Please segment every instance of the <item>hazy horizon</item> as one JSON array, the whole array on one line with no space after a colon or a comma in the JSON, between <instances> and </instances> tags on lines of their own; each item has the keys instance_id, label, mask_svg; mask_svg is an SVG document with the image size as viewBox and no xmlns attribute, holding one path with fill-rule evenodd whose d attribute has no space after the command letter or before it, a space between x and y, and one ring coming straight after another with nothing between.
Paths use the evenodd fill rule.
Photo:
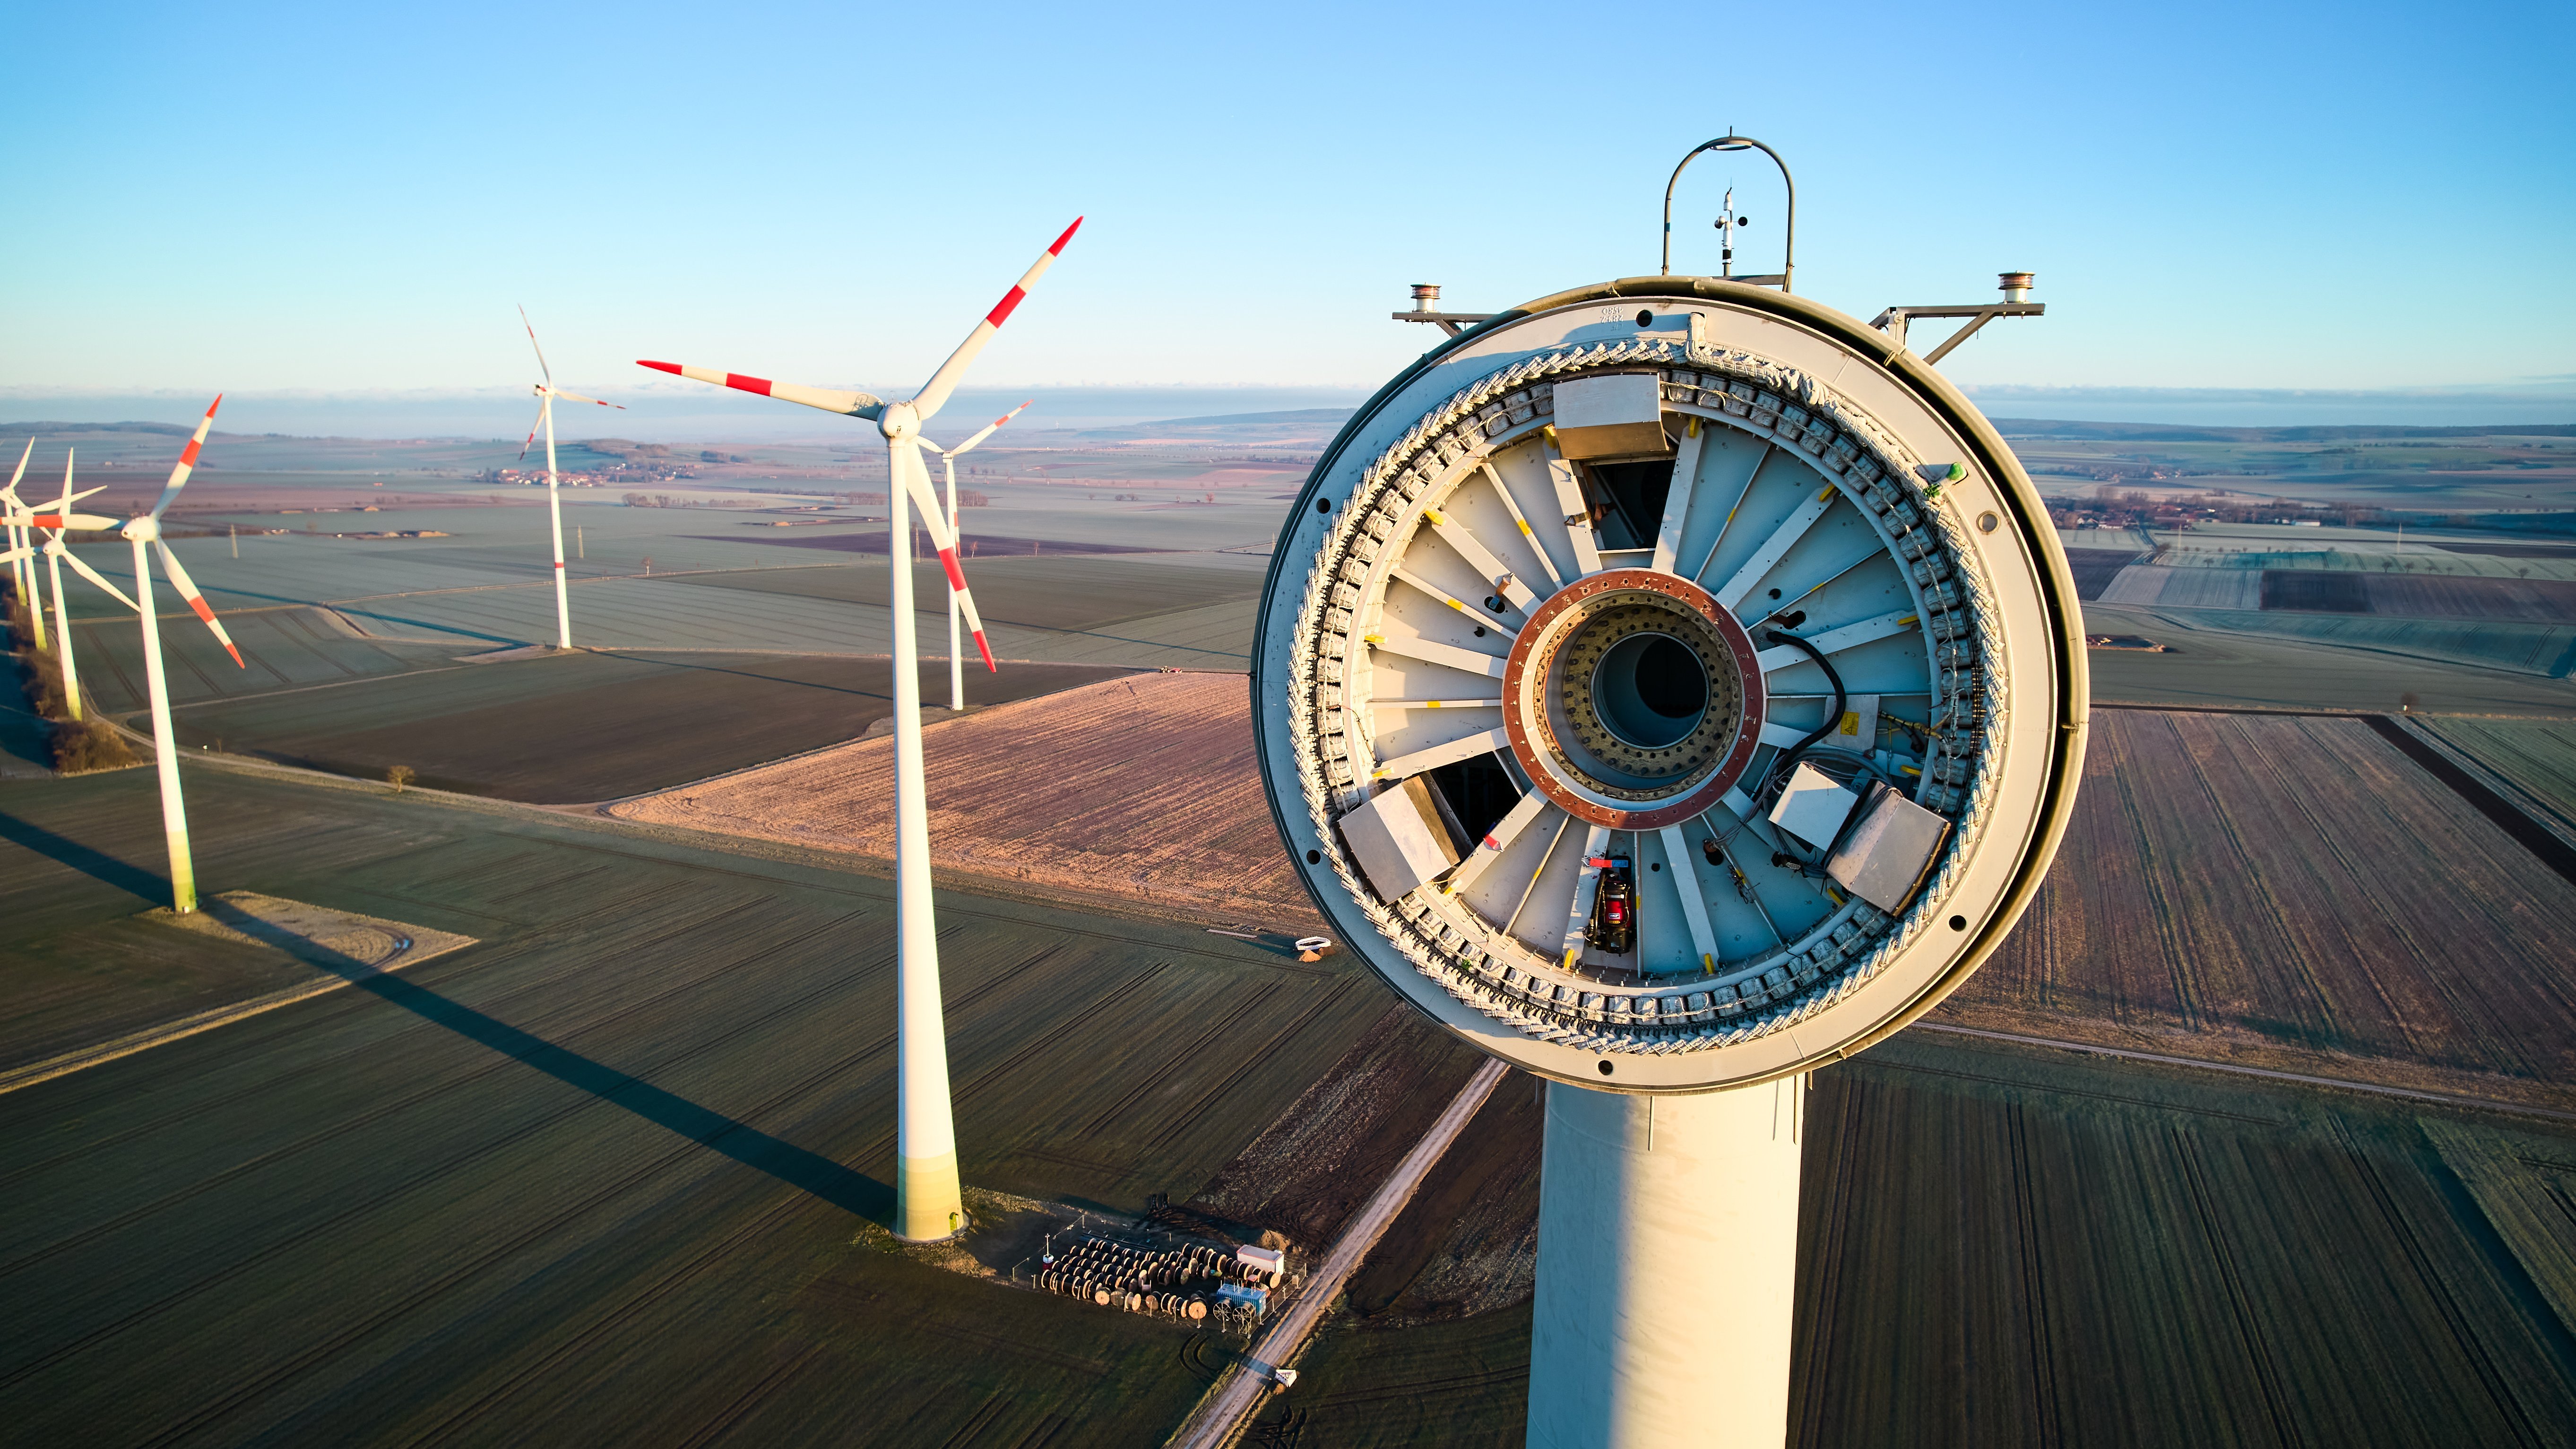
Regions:
<instances>
[{"instance_id":1,"label":"hazy horizon","mask_svg":"<svg viewBox=\"0 0 2576 1449\"><path fill-rule=\"evenodd\" d=\"M2063 388L1973 384L1964 390L1989 417L2058 421L2248 427L2319 425L2463 426L2576 424L2576 392L2563 388L2330 390L2179 388ZM224 433L367 439L523 437L533 416L533 400L518 387L469 390L247 391L227 393L217 426ZM1366 388L1169 385L961 389L933 433L964 432L1027 399L1034 404L1014 426L1019 437L1061 429L1095 429L1238 415L1355 408L1370 394ZM623 437L643 442L848 441L868 425L710 388L640 383L620 390L603 381L567 381L566 387L615 395L629 404L623 412L570 407L558 413L558 437ZM0 424L194 423L213 394L172 389L86 390L0 387Z\"/></svg>"}]
</instances>

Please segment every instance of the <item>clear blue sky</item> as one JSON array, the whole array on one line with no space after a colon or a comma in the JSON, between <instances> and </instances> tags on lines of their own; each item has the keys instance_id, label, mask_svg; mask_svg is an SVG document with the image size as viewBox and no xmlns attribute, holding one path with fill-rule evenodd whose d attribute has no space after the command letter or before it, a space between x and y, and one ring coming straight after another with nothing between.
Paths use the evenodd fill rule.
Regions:
<instances>
[{"instance_id":1,"label":"clear blue sky","mask_svg":"<svg viewBox=\"0 0 2576 1449\"><path fill-rule=\"evenodd\" d=\"M458 389L520 383L529 367L511 304L528 303L566 381L639 390L634 356L667 357L789 378L896 386L916 383L1073 214L1090 222L976 373L977 384L1373 385L1431 339L1383 319L1414 280L1443 282L1452 307L1485 310L1593 279L1654 271L1663 177L1687 146L1735 127L1778 145L1799 174L1801 291L1866 318L1887 303L1987 299L2000 268L2034 268L2048 319L1993 327L1948 364L1966 382L2044 387L2576 389L2576 110L2567 76L2576 12L2561 4L2058 7L1569 5L1064 7L771 5L31 6L14 14L5 148L16 216L0 239L0 388ZM1744 260L1770 270L1780 243L1778 182L1762 165L1709 157L1685 180L1677 268L1715 270L1708 218L1730 177L1754 222Z\"/></svg>"}]
</instances>

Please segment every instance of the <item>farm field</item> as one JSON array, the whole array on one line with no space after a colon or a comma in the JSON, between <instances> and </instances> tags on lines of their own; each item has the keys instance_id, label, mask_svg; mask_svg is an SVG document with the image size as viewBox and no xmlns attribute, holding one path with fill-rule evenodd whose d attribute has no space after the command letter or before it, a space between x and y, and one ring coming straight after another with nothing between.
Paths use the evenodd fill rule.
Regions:
<instances>
[{"instance_id":1,"label":"farm field","mask_svg":"<svg viewBox=\"0 0 2576 1449\"><path fill-rule=\"evenodd\" d=\"M645 793L858 738L893 711L890 659L841 656L580 651L447 667L340 686L181 706L173 715L180 744L376 780L392 765L408 765L424 787L538 803L586 803ZM964 674L969 710L1118 677L1127 671L1099 666L1018 664L990 674L977 663ZM948 668L944 661L920 666L926 722L950 723ZM148 733L151 719L139 713L127 723Z\"/></svg>"},{"instance_id":2,"label":"farm field","mask_svg":"<svg viewBox=\"0 0 2576 1449\"><path fill-rule=\"evenodd\" d=\"M2500 721L2457 719L2429 719L2423 725L2517 787L2543 809L2576 829L2576 721Z\"/></svg>"},{"instance_id":3,"label":"farm field","mask_svg":"<svg viewBox=\"0 0 2576 1449\"><path fill-rule=\"evenodd\" d=\"M1311 904L1284 857L1253 761L1247 679L1235 674L1152 674L1108 681L1064 694L1002 707L924 733L934 860L941 867L1051 892L1121 896L1138 903L1301 930L1313 917ZM892 851L890 741L879 739L614 806L620 818L885 857Z\"/></svg>"},{"instance_id":4,"label":"farm field","mask_svg":"<svg viewBox=\"0 0 2576 1449\"><path fill-rule=\"evenodd\" d=\"M928 1268L868 1245L864 1221L889 1210L894 1130L890 886L800 858L715 854L639 833L486 807L199 770L190 773L201 879L480 937L480 944L420 967L0 1097L0 1292L49 1307L0 1346L0 1415L25 1442L239 1441L685 1444L729 1434L764 1443L1150 1444L1200 1392L1178 1329ZM1307 966L1176 923L1139 923L951 893L940 904L959 1130L971 1187L1136 1211L1154 1191L1185 1199L1387 1011L1383 994L1343 961ZM147 771L0 786L10 841L0 845L0 992L30 991L30 956L130 920L158 890L159 828Z\"/></svg>"},{"instance_id":5,"label":"farm field","mask_svg":"<svg viewBox=\"0 0 2576 1449\"><path fill-rule=\"evenodd\" d=\"M556 639L555 607L543 557L495 559L466 548L417 548L415 542L322 541L347 550L383 549L375 558L313 558L319 542L273 539L246 540L251 554L289 544L316 567L309 578L270 568L245 584L222 539L189 541L214 558L185 557L229 631L245 620L244 656L261 655L244 678L202 628L165 628L165 644L191 662L174 673L174 687L208 694L263 687L277 648L256 621L269 612L309 621L314 635L351 636L444 658ZM1243 554L1168 554L981 559L969 566L981 609L988 594L1004 608L986 619L998 657L1072 663L1237 667L1244 658L1264 560ZM622 570L596 561L568 566L575 639L583 647L664 649L693 648L883 654L892 649L884 558L767 548L752 555L757 565L709 559L695 572L674 571L665 555L647 578L637 557ZM124 668L139 649L130 612L85 585L73 593L78 628ZM922 649L946 654L945 584L935 562L915 569ZM122 586L131 584L123 560L93 552L102 572ZM167 621L187 621L165 589L156 597ZM1136 625L1104 632L1103 622Z\"/></svg>"},{"instance_id":6,"label":"farm field","mask_svg":"<svg viewBox=\"0 0 2576 1449\"><path fill-rule=\"evenodd\" d=\"M2357 641L2309 640L2225 629L2209 610L2133 608L2106 602L2085 605L2085 626L2091 632L2141 635L2172 647L2173 653L2094 650L2089 657L2095 702L2220 708L2253 707L2397 712L2411 693L2417 711L2457 714L2576 717L2576 685L2568 679L2429 657L2388 647L2350 647ZM2419 621L2325 619L2324 623L2392 626L2399 631L2457 628ZM2266 631L2303 615L2251 614L2245 620Z\"/></svg>"},{"instance_id":7,"label":"farm field","mask_svg":"<svg viewBox=\"0 0 2576 1449\"><path fill-rule=\"evenodd\" d=\"M2576 1107L2576 995L2559 965L2576 957L2576 888L2358 719L2097 710L2075 819L2040 895L2000 952L1935 1013L1940 1021L2271 1064Z\"/></svg>"},{"instance_id":8,"label":"farm field","mask_svg":"<svg viewBox=\"0 0 2576 1449\"><path fill-rule=\"evenodd\" d=\"M2576 1249L2543 1205L2576 1186L2576 1130L1975 1043L1915 1031L1814 1075L1802 1191L1798 1348L1790 1442L1799 1446L2560 1443L2576 1413ZM1327 1445L1519 1444L1527 1391L1529 1312L1526 1302L1461 1320L1390 1329L1345 1311L1305 1357L1297 1390L1270 1404L1255 1435Z\"/></svg>"},{"instance_id":9,"label":"farm field","mask_svg":"<svg viewBox=\"0 0 2576 1449\"><path fill-rule=\"evenodd\" d=\"M2576 888L2357 718L2098 709L2076 819L2040 897L2000 953L1938 1010L1944 1022L2576 1106L2576 995L2548 964L2576 957ZM935 850L942 867L1052 890L1201 904L1284 927L1308 917L1253 780L1247 701L1235 676L1150 675L995 709L928 734ZM881 739L616 806L626 818L887 857L891 853Z\"/></svg>"},{"instance_id":10,"label":"farm field","mask_svg":"<svg viewBox=\"0 0 2576 1449\"><path fill-rule=\"evenodd\" d=\"M1188 609L1257 599L1264 578L1255 560L1228 560L1226 566L1123 559L1111 556L1042 557L975 559L970 580L979 612L989 628L1000 625L1076 633ZM819 567L687 575L683 584L883 608L887 578L881 562L862 567Z\"/></svg>"}]
</instances>

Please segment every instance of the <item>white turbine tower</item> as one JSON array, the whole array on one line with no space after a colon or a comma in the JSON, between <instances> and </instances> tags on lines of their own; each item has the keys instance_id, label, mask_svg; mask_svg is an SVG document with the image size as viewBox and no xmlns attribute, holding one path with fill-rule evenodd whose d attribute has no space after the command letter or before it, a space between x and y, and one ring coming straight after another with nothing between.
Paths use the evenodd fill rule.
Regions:
<instances>
[{"instance_id":1,"label":"white turbine tower","mask_svg":"<svg viewBox=\"0 0 2576 1449\"><path fill-rule=\"evenodd\" d=\"M555 595L558 618L558 648L571 649L567 585L561 535L559 489L552 407L555 398L622 409L621 405L570 393L552 386L550 369L522 305L522 319L540 363L543 381L532 386L540 401L539 413L519 456L523 460L539 428L544 431L546 443L547 479Z\"/></svg>"},{"instance_id":2,"label":"white turbine tower","mask_svg":"<svg viewBox=\"0 0 2576 1449\"><path fill-rule=\"evenodd\" d=\"M2036 316L2008 279L2003 303L1894 310L1876 327L1791 294L1786 256L1776 276L1634 276L1557 292L1496 314L1400 313L1452 333L1377 393L1323 453L1281 533L1256 626L1252 693L1257 759L1289 857L1342 940L1395 990L1473 1046L1547 1080L1527 1442L1550 1449L1779 1449L1788 1428L1807 1076L1887 1038L1934 1006L1997 948L2038 891L2082 778L2087 682L2081 605L2048 512L2010 447L1968 399L1905 344L1901 316Z\"/></svg>"},{"instance_id":3,"label":"white turbine tower","mask_svg":"<svg viewBox=\"0 0 2576 1449\"><path fill-rule=\"evenodd\" d=\"M945 479L945 516L953 543L959 536L959 522L955 458L970 451L1018 416L1031 402L1025 402L952 448L943 450L923 439L922 445L942 454ZM959 595L952 589L948 603L951 712L962 712L964 707Z\"/></svg>"},{"instance_id":4,"label":"white turbine tower","mask_svg":"<svg viewBox=\"0 0 2576 1449\"><path fill-rule=\"evenodd\" d=\"M48 530L42 549L47 561L58 653L67 713L75 723L85 717L78 675L74 641L61 576L61 564L68 559L74 570L133 609L135 603L66 547L62 536L67 529L104 530L116 527L116 520L104 516L72 513L72 503L102 490L72 491L76 450L67 450L62 494L52 513L31 514L29 527Z\"/></svg>"},{"instance_id":5,"label":"white turbine tower","mask_svg":"<svg viewBox=\"0 0 2576 1449\"><path fill-rule=\"evenodd\" d=\"M140 616L157 766L169 856L174 910L182 915L196 910L196 893L160 637L152 601L151 554L156 549L164 572L198 618L210 628L240 668L245 666L238 651L161 535L161 518L190 477L221 398L220 394L208 409L173 470L153 510L126 523L121 533L132 544L136 607Z\"/></svg>"},{"instance_id":6,"label":"white turbine tower","mask_svg":"<svg viewBox=\"0 0 2576 1449\"><path fill-rule=\"evenodd\" d=\"M674 363L638 360L649 368L875 422L888 445L890 510L888 544L895 708L899 1084L895 1234L916 1242L950 1237L964 1225L945 1048L927 834L916 629L911 570L905 560L910 532L907 501L921 509L951 587L989 671L996 666L920 453L920 428L945 404L967 369L1082 225L1076 218L908 402L891 402L857 391L825 389Z\"/></svg>"}]
</instances>

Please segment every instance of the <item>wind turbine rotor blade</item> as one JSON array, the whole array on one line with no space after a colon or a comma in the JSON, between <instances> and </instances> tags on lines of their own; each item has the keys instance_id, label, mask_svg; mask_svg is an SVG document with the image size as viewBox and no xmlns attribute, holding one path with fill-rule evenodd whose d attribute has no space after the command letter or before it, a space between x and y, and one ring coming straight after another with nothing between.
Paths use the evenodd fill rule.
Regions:
<instances>
[{"instance_id":1,"label":"wind turbine rotor blade","mask_svg":"<svg viewBox=\"0 0 2576 1449\"><path fill-rule=\"evenodd\" d=\"M70 529L88 531L107 531L118 527L120 521L107 516L79 513L45 513L30 515L28 526L53 530Z\"/></svg>"},{"instance_id":2,"label":"wind turbine rotor blade","mask_svg":"<svg viewBox=\"0 0 2576 1449\"><path fill-rule=\"evenodd\" d=\"M1010 422L1031 404L1033 399L1023 403L977 432L963 442L948 450L950 456L962 454L974 448L1000 428Z\"/></svg>"},{"instance_id":3,"label":"wind turbine rotor blade","mask_svg":"<svg viewBox=\"0 0 2576 1449\"><path fill-rule=\"evenodd\" d=\"M876 419L884 408L884 400L863 392L819 388L669 362L638 359L637 365L699 381L796 403L842 415Z\"/></svg>"},{"instance_id":4,"label":"wind turbine rotor blade","mask_svg":"<svg viewBox=\"0 0 2576 1449\"><path fill-rule=\"evenodd\" d=\"M968 367L1052 264L1084 220L1078 216L974 329L911 401L920 419L927 420L943 406Z\"/></svg>"},{"instance_id":5,"label":"wind turbine rotor blade","mask_svg":"<svg viewBox=\"0 0 2576 1449\"><path fill-rule=\"evenodd\" d=\"M115 585L99 573L77 554L65 549L61 556L76 572L96 586L107 592L131 609L140 612L140 606Z\"/></svg>"},{"instance_id":6,"label":"wind turbine rotor blade","mask_svg":"<svg viewBox=\"0 0 2576 1449\"><path fill-rule=\"evenodd\" d=\"M14 500L16 490L25 473L32 451L33 440L30 436L12 478L5 489L0 489L0 496Z\"/></svg>"},{"instance_id":7,"label":"wind turbine rotor blade","mask_svg":"<svg viewBox=\"0 0 2576 1449\"><path fill-rule=\"evenodd\" d=\"M175 587L201 621L206 624L231 655L238 667L247 668L239 652L166 541L155 539L155 544L166 573Z\"/></svg>"},{"instance_id":8,"label":"wind turbine rotor blade","mask_svg":"<svg viewBox=\"0 0 2576 1449\"><path fill-rule=\"evenodd\" d=\"M554 388L547 389L553 397L564 400L594 404L624 410L624 406Z\"/></svg>"},{"instance_id":9,"label":"wind turbine rotor blade","mask_svg":"<svg viewBox=\"0 0 2576 1449\"><path fill-rule=\"evenodd\" d=\"M534 333L532 324L525 313L524 306L520 305L518 309L521 314L523 323L537 356L547 384L551 385L551 375L550 368Z\"/></svg>"},{"instance_id":10,"label":"wind turbine rotor blade","mask_svg":"<svg viewBox=\"0 0 2576 1449\"><path fill-rule=\"evenodd\" d=\"M518 456L518 461L524 461L538 431L543 426L547 410L547 402L544 390L540 388L540 406Z\"/></svg>"},{"instance_id":11,"label":"wind turbine rotor blade","mask_svg":"<svg viewBox=\"0 0 2576 1449\"><path fill-rule=\"evenodd\" d=\"M34 556L36 550L31 546L21 546L0 553L0 563L8 563L30 558Z\"/></svg>"},{"instance_id":12,"label":"wind turbine rotor blade","mask_svg":"<svg viewBox=\"0 0 2576 1449\"><path fill-rule=\"evenodd\" d=\"M899 446L896 450L905 461L902 467L906 491L926 524L952 592L989 672L999 672L958 558L955 537L947 527L943 511L932 488L925 464L915 448ZM900 566L901 559L890 559L890 564Z\"/></svg>"},{"instance_id":13,"label":"wind turbine rotor blade","mask_svg":"<svg viewBox=\"0 0 2576 1449\"><path fill-rule=\"evenodd\" d=\"M220 393L209 407L171 474L164 491L148 516L157 520L176 498L191 474L222 398Z\"/></svg>"}]
</instances>

